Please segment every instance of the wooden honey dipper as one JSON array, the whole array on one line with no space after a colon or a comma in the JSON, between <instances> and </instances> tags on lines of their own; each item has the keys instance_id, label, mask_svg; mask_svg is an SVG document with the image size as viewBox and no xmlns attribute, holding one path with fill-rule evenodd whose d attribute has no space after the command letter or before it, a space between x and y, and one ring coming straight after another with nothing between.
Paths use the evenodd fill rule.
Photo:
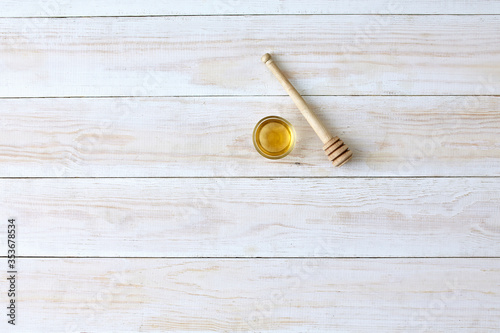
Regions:
<instances>
[{"instance_id":1,"label":"wooden honey dipper","mask_svg":"<svg viewBox=\"0 0 500 333\"><path fill-rule=\"evenodd\" d=\"M261 59L274 75L284 88L310 125L324 144L323 149L334 166L340 167L352 158L352 151L336 136L332 136L310 108L302 97L284 75L276 64L272 59L270 54L266 53Z\"/></svg>"}]
</instances>

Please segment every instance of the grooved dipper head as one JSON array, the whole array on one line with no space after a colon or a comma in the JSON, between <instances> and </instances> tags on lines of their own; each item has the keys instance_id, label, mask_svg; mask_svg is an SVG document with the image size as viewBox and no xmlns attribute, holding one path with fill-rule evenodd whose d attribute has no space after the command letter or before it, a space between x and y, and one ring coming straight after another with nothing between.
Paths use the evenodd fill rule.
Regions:
<instances>
[{"instance_id":1,"label":"grooved dipper head","mask_svg":"<svg viewBox=\"0 0 500 333\"><path fill-rule=\"evenodd\" d=\"M349 149L344 143L344 142L337 137L334 137L326 143L323 147L325 153L334 166L339 167L349 161L352 157L352 153Z\"/></svg>"}]
</instances>

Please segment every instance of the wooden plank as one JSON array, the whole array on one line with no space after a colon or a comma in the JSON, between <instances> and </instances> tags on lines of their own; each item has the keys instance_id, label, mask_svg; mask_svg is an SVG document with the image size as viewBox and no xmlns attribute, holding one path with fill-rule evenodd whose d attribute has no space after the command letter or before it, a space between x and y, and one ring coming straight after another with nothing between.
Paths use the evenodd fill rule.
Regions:
<instances>
[{"instance_id":1,"label":"wooden plank","mask_svg":"<svg viewBox=\"0 0 500 333\"><path fill-rule=\"evenodd\" d=\"M18 256L198 257L415 257L500 256L500 178L418 179L407 178L393 179L380 178L352 179L299 179L295 178L257 179L223 179L203 178L199 179L12 179L0 181L0 209L5 219L16 218L18 226ZM6 240L6 227L1 232Z\"/></svg>"},{"instance_id":2,"label":"wooden plank","mask_svg":"<svg viewBox=\"0 0 500 333\"><path fill-rule=\"evenodd\" d=\"M415 331L466 331L497 332L500 328L500 286L498 277L500 273L500 259L374 259L368 260L288 259L237 260L147 259L19 259L17 330L43 332L175 331L204 332L222 331L283 332L382 331L386 332ZM2 291L8 289L6 278L1 280ZM8 328L7 320L1 320L0 325L4 331ZM6 291L0 295L2 304L6 304Z\"/></svg>"},{"instance_id":3,"label":"wooden plank","mask_svg":"<svg viewBox=\"0 0 500 333\"><path fill-rule=\"evenodd\" d=\"M500 95L500 16L421 16L392 15L372 16L300 16L216 16L113 18L23 19L0 18L0 67L4 84L0 85L0 97L119 96L189 96L212 95L284 95L284 91L260 61L262 53L270 52L302 94L311 95Z\"/></svg>"},{"instance_id":4,"label":"wooden plank","mask_svg":"<svg viewBox=\"0 0 500 333\"><path fill-rule=\"evenodd\" d=\"M272 14L500 14L500 4L493 0L453 1L438 2L429 0L420 1L400 0L385 1L381 0L317 0L313 2L307 2L295 0L280 1L276 0L257 0L250 3L246 1L230 0L205 1L187 0L180 2L165 1L145 0L141 1L133 0L112 0L104 2L95 0L81 1L54 0L48 1L26 0L20 5L18 1L10 0L3 0L0 17L49 17L72 16L123 16L158 15L211 15Z\"/></svg>"},{"instance_id":5,"label":"wooden plank","mask_svg":"<svg viewBox=\"0 0 500 333\"><path fill-rule=\"evenodd\" d=\"M306 98L331 131L339 135L354 152L354 159L342 168L334 168L323 153L321 143L288 97L146 98L50 99L0 99L0 177L247 177L296 176L300 177L375 176L500 176L500 97L431 97L427 96L399 97L314 97ZM293 123L297 132L297 143L294 151L284 159L276 161L264 159L254 149L251 138L253 127L262 118L273 114L282 116Z\"/></svg>"}]
</instances>

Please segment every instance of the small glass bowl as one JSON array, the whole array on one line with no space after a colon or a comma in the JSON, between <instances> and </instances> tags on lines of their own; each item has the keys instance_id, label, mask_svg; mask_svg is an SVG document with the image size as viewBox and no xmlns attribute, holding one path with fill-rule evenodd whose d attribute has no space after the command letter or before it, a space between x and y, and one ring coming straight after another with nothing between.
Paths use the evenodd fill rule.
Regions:
<instances>
[{"instance_id":1,"label":"small glass bowl","mask_svg":"<svg viewBox=\"0 0 500 333\"><path fill-rule=\"evenodd\" d=\"M256 125L253 132L253 142L256 150L263 156L269 159L280 159L288 155L294 148L295 144L296 134L293 125L283 118L276 116L269 116L260 120Z\"/></svg>"}]
</instances>

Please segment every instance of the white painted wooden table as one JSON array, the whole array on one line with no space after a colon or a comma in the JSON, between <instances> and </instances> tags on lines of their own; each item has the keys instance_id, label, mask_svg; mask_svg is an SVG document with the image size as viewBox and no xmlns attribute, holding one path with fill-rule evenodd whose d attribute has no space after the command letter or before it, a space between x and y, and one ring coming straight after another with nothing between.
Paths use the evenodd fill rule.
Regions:
<instances>
[{"instance_id":1,"label":"white painted wooden table","mask_svg":"<svg viewBox=\"0 0 500 333\"><path fill-rule=\"evenodd\" d=\"M127 1L7 0L0 4L0 191L2 276L7 277L7 219L16 218L17 231L16 327L7 324L8 280L0 279L1 332L60 332L211 331L304 332L444 331L499 332L500 324L500 1L281 1ZM322 151L320 142L259 58L269 51L332 132L338 134L354 150L354 159L342 168L332 168ZM252 147L251 134L255 122L267 115L281 115L295 124L298 140L294 152L281 161L264 160Z\"/></svg>"}]
</instances>

